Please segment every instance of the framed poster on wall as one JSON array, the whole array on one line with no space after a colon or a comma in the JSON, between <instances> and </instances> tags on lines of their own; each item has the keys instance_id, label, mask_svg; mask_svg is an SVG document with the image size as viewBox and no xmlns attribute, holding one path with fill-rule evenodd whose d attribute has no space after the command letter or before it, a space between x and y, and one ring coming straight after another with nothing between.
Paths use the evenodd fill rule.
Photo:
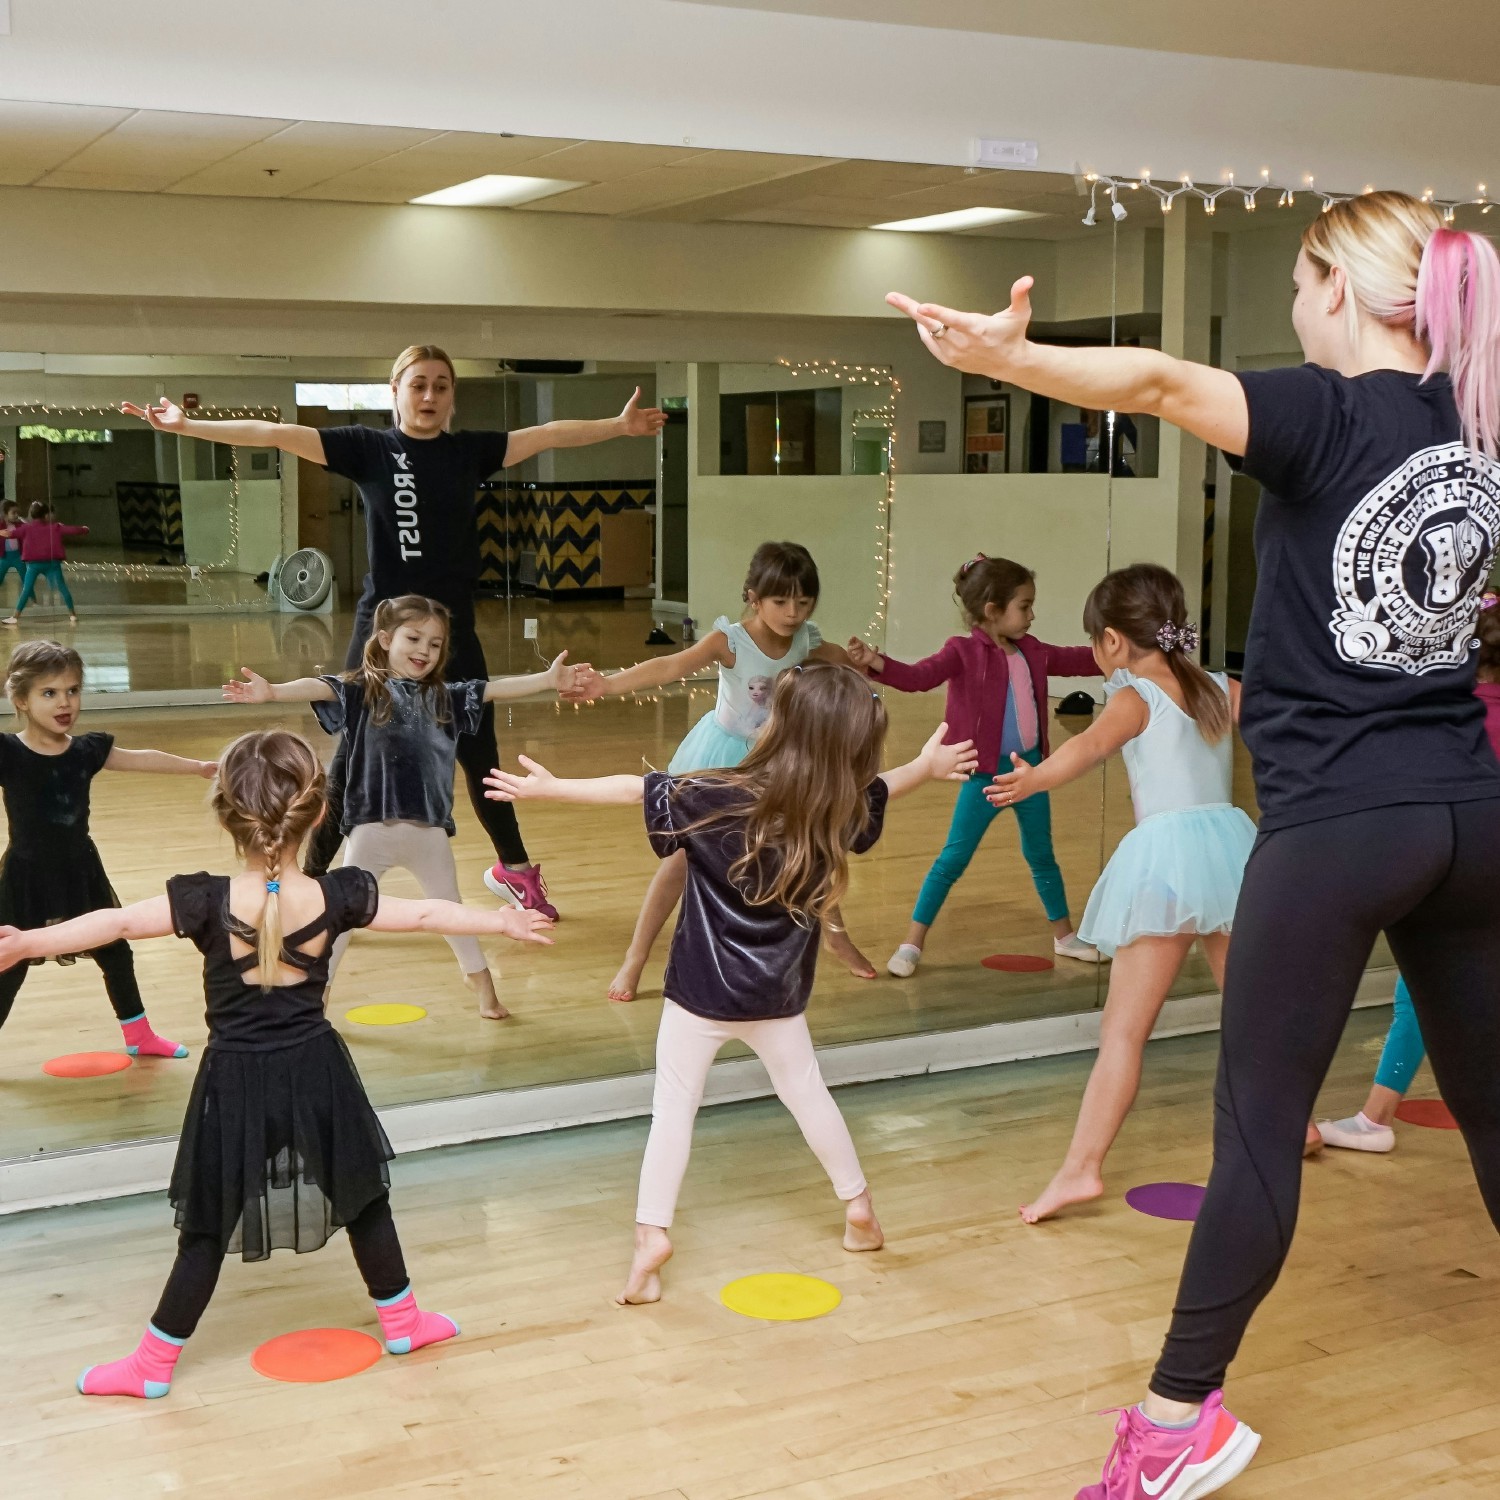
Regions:
<instances>
[{"instance_id":1,"label":"framed poster on wall","mask_svg":"<svg viewBox=\"0 0 1500 1500\"><path fill-rule=\"evenodd\" d=\"M1010 398L1008 394L969 396L965 398L964 448L964 473L1002 473L1008 470L1008 426Z\"/></svg>"}]
</instances>

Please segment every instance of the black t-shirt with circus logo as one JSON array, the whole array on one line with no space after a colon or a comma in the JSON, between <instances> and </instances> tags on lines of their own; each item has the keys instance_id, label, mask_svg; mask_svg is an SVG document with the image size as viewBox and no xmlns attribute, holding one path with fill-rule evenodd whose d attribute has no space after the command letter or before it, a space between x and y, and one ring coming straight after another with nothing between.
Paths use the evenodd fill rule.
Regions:
<instances>
[{"instance_id":1,"label":"black t-shirt with circus logo","mask_svg":"<svg viewBox=\"0 0 1500 1500\"><path fill-rule=\"evenodd\" d=\"M1264 485L1255 528L1258 581L1245 656L1241 729L1253 757L1262 829L1275 829L1381 806L1500 797L1500 768L1486 738L1484 707L1475 694L1475 627L1481 595L1500 539L1500 465L1465 449L1449 378L1380 370L1351 378L1311 365L1238 375L1250 406L1247 453L1230 462Z\"/></svg>"},{"instance_id":2,"label":"black t-shirt with circus logo","mask_svg":"<svg viewBox=\"0 0 1500 1500\"><path fill-rule=\"evenodd\" d=\"M479 430L444 433L430 439L409 438L398 429L357 425L321 429L326 468L355 482L364 503L370 568L363 590L369 603L410 593L422 594L447 605L461 622L472 616L472 588L482 565L474 508L479 484L504 465L508 440L505 432Z\"/></svg>"}]
</instances>

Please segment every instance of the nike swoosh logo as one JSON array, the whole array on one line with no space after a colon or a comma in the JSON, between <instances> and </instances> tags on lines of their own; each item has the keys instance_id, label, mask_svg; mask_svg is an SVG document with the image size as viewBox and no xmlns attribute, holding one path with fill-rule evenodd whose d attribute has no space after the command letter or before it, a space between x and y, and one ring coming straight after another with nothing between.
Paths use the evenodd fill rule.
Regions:
<instances>
[{"instance_id":1,"label":"nike swoosh logo","mask_svg":"<svg viewBox=\"0 0 1500 1500\"><path fill-rule=\"evenodd\" d=\"M1140 1480L1142 1489L1147 1496L1154 1497L1161 1495L1173 1479L1178 1470L1184 1465L1192 1450L1190 1445L1153 1481L1142 1475Z\"/></svg>"}]
</instances>

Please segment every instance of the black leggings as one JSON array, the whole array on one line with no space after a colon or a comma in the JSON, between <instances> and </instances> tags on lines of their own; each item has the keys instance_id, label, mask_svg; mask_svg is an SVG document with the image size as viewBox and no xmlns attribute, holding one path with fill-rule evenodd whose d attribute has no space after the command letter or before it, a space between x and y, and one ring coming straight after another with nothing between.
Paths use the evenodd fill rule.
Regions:
<instances>
[{"instance_id":1,"label":"black leggings","mask_svg":"<svg viewBox=\"0 0 1500 1500\"><path fill-rule=\"evenodd\" d=\"M499 764L493 703L484 705L478 732L458 738L457 758L464 775L473 809L489 835L499 860L517 868L530 863L513 804L485 799L483 777ZM328 812L309 843L305 871L314 876L326 873L340 845L348 744L342 737L327 774ZM447 674L448 681L482 680L489 676L483 650L471 623L454 620ZM353 670L362 660L364 646L372 628L373 611L360 606L346 659L346 670Z\"/></svg>"},{"instance_id":2,"label":"black leggings","mask_svg":"<svg viewBox=\"0 0 1500 1500\"><path fill-rule=\"evenodd\" d=\"M1440 1090L1461 1127L1487 1210L1500 1226L1500 910L1495 899L1495 850L1500 847L1500 799L1452 804L1409 804L1356 813L1260 835L1246 869L1228 958L1215 1104L1214 1164L1186 1258L1173 1321L1150 1388L1165 1398L1197 1403L1221 1386L1255 1308L1274 1285L1290 1246L1298 1209L1304 1134L1376 938L1383 930L1411 990Z\"/></svg>"},{"instance_id":3,"label":"black leggings","mask_svg":"<svg viewBox=\"0 0 1500 1500\"><path fill-rule=\"evenodd\" d=\"M121 939L96 949L90 950L85 956L97 963L103 975L107 995L116 1016L123 1024L144 1014L145 1008L136 977L132 952L128 943ZM0 1027L8 1018L14 1001L26 978L31 966L21 963L0 974Z\"/></svg>"},{"instance_id":4,"label":"black leggings","mask_svg":"<svg viewBox=\"0 0 1500 1500\"><path fill-rule=\"evenodd\" d=\"M215 1236L181 1232L177 1255L151 1323L161 1332L177 1340L191 1338L214 1293L226 1253ZM356 1264L372 1298L382 1302L400 1296L409 1283L387 1193L368 1204L346 1227Z\"/></svg>"}]
</instances>

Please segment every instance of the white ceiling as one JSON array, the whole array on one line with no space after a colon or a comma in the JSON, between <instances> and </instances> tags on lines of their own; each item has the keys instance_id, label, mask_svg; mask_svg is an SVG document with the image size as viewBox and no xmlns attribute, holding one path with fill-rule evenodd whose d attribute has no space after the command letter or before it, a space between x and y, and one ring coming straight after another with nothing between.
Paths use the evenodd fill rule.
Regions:
<instances>
[{"instance_id":1,"label":"white ceiling","mask_svg":"<svg viewBox=\"0 0 1500 1500\"><path fill-rule=\"evenodd\" d=\"M495 173L559 178L584 184L557 196L505 211L586 214L690 222L772 223L851 228L981 205L1025 209L1051 217L969 233L1045 238L1074 232L1081 212L1074 179L1063 175L638 145L0 100L0 185L219 196L309 199L395 204L481 175Z\"/></svg>"},{"instance_id":2,"label":"white ceiling","mask_svg":"<svg viewBox=\"0 0 1500 1500\"><path fill-rule=\"evenodd\" d=\"M692 4L818 16L837 19L1109 45L1182 54L1290 64L1482 84L1500 84L1500 35L1495 0L1447 0L1417 7L1408 0L1258 0L1251 4L1206 3L1202 0L686 0ZM921 66L942 67L943 39L930 43L919 60Z\"/></svg>"}]
</instances>

